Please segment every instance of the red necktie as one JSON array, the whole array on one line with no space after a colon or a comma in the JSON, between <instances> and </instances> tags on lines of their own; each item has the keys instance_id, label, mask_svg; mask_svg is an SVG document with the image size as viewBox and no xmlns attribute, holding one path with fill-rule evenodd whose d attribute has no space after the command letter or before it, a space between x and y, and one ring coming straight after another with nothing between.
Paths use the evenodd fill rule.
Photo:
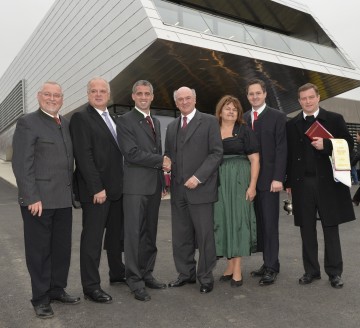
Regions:
<instances>
[{"instance_id":1,"label":"red necktie","mask_svg":"<svg viewBox=\"0 0 360 328\"><path fill-rule=\"evenodd\" d=\"M185 115L183 118L183 123L182 127L184 130L187 126L187 118Z\"/></svg>"},{"instance_id":2,"label":"red necktie","mask_svg":"<svg viewBox=\"0 0 360 328\"><path fill-rule=\"evenodd\" d=\"M257 111L254 111L253 114L254 116L252 126L253 131L254 129L254 122L258 119L258 115Z\"/></svg>"},{"instance_id":3,"label":"red necktie","mask_svg":"<svg viewBox=\"0 0 360 328\"><path fill-rule=\"evenodd\" d=\"M61 121L60 121L59 117L53 117L57 124L60 125L61 125Z\"/></svg>"},{"instance_id":4,"label":"red necktie","mask_svg":"<svg viewBox=\"0 0 360 328\"><path fill-rule=\"evenodd\" d=\"M150 117L151 116L146 116L146 119L149 125L151 126L154 138L156 137L155 129L152 121Z\"/></svg>"}]
</instances>

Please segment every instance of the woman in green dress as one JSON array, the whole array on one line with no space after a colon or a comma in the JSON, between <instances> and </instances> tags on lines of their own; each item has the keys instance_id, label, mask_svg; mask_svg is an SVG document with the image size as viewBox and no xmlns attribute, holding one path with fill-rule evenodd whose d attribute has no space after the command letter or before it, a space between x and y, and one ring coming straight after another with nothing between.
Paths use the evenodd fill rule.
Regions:
<instances>
[{"instance_id":1,"label":"woman in green dress","mask_svg":"<svg viewBox=\"0 0 360 328\"><path fill-rule=\"evenodd\" d=\"M218 201L215 205L214 227L217 256L227 258L227 267L219 281L231 281L231 287L242 286L241 257L250 255L256 251L256 219L253 204L253 200L256 194L256 185L260 167L259 160L259 146L255 135L251 128L247 126L243 119L243 112L242 107L238 99L230 95L226 95L220 99L216 107L216 116L219 121L224 150L224 158L219 170L220 183L218 197Z\"/></svg>"}]
</instances>

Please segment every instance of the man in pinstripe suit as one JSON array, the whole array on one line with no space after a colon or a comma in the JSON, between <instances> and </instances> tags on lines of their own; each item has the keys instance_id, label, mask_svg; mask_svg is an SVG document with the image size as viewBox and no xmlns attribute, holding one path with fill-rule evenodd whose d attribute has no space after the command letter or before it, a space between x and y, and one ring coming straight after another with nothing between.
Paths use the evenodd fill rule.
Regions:
<instances>
[{"instance_id":1,"label":"man in pinstripe suit","mask_svg":"<svg viewBox=\"0 0 360 328\"><path fill-rule=\"evenodd\" d=\"M72 184L73 162L72 147L68 121L62 117L58 113L63 103L63 94L60 84L53 82L45 82L37 95L40 108L36 111L21 117L18 121L13 139L13 157L12 164L18 187L18 199L24 224L24 231L26 262L30 274L32 286L32 303L38 318L48 318L54 315L50 302L55 301L67 304L78 304L81 298L68 295L65 291L70 263L72 222Z\"/></svg>"}]
</instances>

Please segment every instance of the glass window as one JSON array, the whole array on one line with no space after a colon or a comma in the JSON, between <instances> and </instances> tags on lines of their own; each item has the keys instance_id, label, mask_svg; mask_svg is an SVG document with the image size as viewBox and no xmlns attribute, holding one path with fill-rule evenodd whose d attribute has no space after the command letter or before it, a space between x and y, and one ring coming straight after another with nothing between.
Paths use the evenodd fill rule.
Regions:
<instances>
[{"instance_id":1,"label":"glass window","mask_svg":"<svg viewBox=\"0 0 360 328\"><path fill-rule=\"evenodd\" d=\"M153 0L160 15L164 23L175 26L182 27L204 33L216 35L223 38L231 40L261 47L294 55L340 66L351 67L350 65L338 50L339 49L324 46L270 31L215 16L168 2L159 0Z\"/></svg>"},{"instance_id":2,"label":"glass window","mask_svg":"<svg viewBox=\"0 0 360 328\"><path fill-rule=\"evenodd\" d=\"M290 50L279 34L250 26L246 26L246 29L249 33L254 41L256 45L266 48L271 49L275 49L279 51L288 53L291 51Z\"/></svg>"}]
</instances>

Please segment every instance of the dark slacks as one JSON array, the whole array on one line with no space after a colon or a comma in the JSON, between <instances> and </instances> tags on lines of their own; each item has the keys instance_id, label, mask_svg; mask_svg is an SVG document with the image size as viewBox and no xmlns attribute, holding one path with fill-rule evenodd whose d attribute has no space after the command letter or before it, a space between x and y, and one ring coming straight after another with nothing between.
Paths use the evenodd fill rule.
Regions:
<instances>
[{"instance_id":1,"label":"dark slacks","mask_svg":"<svg viewBox=\"0 0 360 328\"><path fill-rule=\"evenodd\" d=\"M318 189L316 181L316 177L306 177L304 180L304 188L306 192L303 196L306 207L303 208L304 219L300 228L302 243L302 253L305 272L315 275L320 274L320 267L318 259L318 252L317 231L316 227L317 223L318 203ZM343 265L339 232L338 225L334 226L325 226L323 222L323 218L321 218L322 227L323 229L325 249L324 264L325 272L329 275L341 275L343 270Z\"/></svg>"},{"instance_id":2,"label":"dark slacks","mask_svg":"<svg viewBox=\"0 0 360 328\"><path fill-rule=\"evenodd\" d=\"M106 231L104 244L107 252L109 268L110 279L115 280L119 277L124 277L125 268L122 261L123 241L123 222L122 199L114 201L106 200L104 204L81 203L83 212L82 219L83 227L81 235L80 256L80 261L81 279L84 293L87 293L100 288L100 280L99 268L105 228Z\"/></svg>"},{"instance_id":3,"label":"dark slacks","mask_svg":"<svg viewBox=\"0 0 360 328\"><path fill-rule=\"evenodd\" d=\"M145 287L145 282L153 279L152 273L154 269L157 252L156 242L158 222L159 207L161 200L161 183L159 179L155 193L152 195L142 195L124 194L125 242L124 241L125 251L126 277L127 283L131 291Z\"/></svg>"},{"instance_id":4,"label":"dark slacks","mask_svg":"<svg viewBox=\"0 0 360 328\"><path fill-rule=\"evenodd\" d=\"M72 208L52 209L44 209L42 213L41 217L33 216L27 207L21 207L21 211L24 224L24 234L26 262L31 279L32 291L32 299L31 301L33 305L46 304L50 302L50 299L60 295L66 289L70 263L71 249L72 217Z\"/></svg>"},{"instance_id":5,"label":"dark slacks","mask_svg":"<svg viewBox=\"0 0 360 328\"><path fill-rule=\"evenodd\" d=\"M217 258L216 253L214 235L214 222L213 218L214 214L213 203L195 204L189 203L186 194L186 190L183 184L178 184L175 180L173 183L171 204L172 214L172 235L173 255L176 269L179 274L179 280L194 280L196 276L201 284L212 283L214 280L212 271L215 267ZM198 265L196 274L196 263L195 256L196 246L199 250Z\"/></svg>"},{"instance_id":6,"label":"dark slacks","mask_svg":"<svg viewBox=\"0 0 360 328\"><path fill-rule=\"evenodd\" d=\"M278 273L280 269L279 256L279 192L261 191L257 190L257 194L255 200L255 209L257 224L258 250L263 252L263 256L264 266Z\"/></svg>"}]
</instances>

